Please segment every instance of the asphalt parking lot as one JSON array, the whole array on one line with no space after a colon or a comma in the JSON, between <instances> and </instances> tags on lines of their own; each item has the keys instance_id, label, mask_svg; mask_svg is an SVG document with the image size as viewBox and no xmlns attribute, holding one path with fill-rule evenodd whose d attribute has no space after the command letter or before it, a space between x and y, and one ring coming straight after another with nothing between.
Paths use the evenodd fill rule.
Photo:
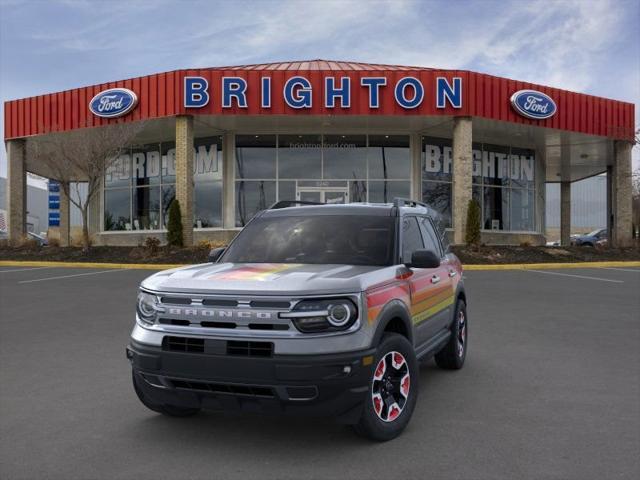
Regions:
<instances>
[{"instance_id":1,"label":"asphalt parking lot","mask_svg":"<svg viewBox=\"0 0 640 480\"><path fill-rule=\"evenodd\" d=\"M471 271L464 273L469 297L469 351L463 371L443 372L430 362L421 366L420 397L411 423L403 435L390 443L374 444L355 436L349 429L324 421L205 413L189 419L166 418L145 409L134 396L124 349L132 325L137 283L151 271L56 268L1 267L0 272L0 477L4 479L234 479L433 478L454 479L567 479L640 478L640 268L519 271Z\"/></svg>"}]
</instances>

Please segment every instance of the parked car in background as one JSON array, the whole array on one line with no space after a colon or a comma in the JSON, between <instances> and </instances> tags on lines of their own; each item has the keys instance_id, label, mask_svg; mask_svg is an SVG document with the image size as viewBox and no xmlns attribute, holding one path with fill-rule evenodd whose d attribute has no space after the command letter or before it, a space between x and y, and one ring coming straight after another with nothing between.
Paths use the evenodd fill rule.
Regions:
<instances>
[{"instance_id":1,"label":"parked car in background","mask_svg":"<svg viewBox=\"0 0 640 480\"><path fill-rule=\"evenodd\" d=\"M584 235L578 235L572 238L571 243L576 246L588 246L593 247L600 242L608 240L608 234L607 229L598 229Z\"/></svg>"}]
</instances>

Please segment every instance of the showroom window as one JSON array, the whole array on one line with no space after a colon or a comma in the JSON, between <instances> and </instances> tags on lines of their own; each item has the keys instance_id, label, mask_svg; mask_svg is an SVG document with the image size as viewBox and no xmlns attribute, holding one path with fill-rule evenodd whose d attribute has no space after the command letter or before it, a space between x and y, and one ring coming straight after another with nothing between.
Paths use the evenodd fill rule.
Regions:
<instances>
[{"instance_id":1,"label":"showroom window","mask_svg":"<svg viewBox=\"0 0 640 480\"><path fill-rule=\"evenodd\" d=\"M168 220L168 209L175 196L175 144L171 142L134 146L118 157L107 170L105 177L104 202L104 231L160 230L165 228ZM222 227L222 138L218 136L195 139L194 146L194 227L199 228Z\"/></svg>"},{"instance_id":2,"label":"showroom window","mask_svg":"<svg viewBox=\"0 0 640 480\"><path fill-rule=\"evenodd\" d=\"M236 226L243 226L260 210L267 208L277 200L296 200L332 203L357 202L391 202L395 196L410 197L411 162L408 136L398 135L329 135L309 134L303 135L285 134L281 135L236 135Z\"/></svg>"},{"instance_id":3,"label":"showroom window","mask_svg":"<svg viewBox=\"0 0 640 480\"><path fill-rule=\"evenodd\" d=\"M482 229L487 230L535 231L535 150L487 144L473 143L472 197L480 203L482 214ZM451 228L452 186L452 174L453 170L451 140L431 137L423 137L422 160L422 179L423 201L441 213L445 224Z\"/></svg>"}]
</instances>

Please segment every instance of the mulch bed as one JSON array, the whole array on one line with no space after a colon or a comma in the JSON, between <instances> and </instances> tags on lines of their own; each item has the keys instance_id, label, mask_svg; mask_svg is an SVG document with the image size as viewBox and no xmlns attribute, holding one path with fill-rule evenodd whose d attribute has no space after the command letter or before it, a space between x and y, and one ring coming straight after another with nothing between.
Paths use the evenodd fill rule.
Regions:
<instances>
[{"instance_id":1,"label":"mulch bed","mask_svg":"<svg viewBox=\"0 0 640 480\"><path fill-rule=\"evenodd\" d=\"M128 263L192 264L206 262L209 250L206 246L183 248L161 247L153 249L142 246L133 247L115 246L95 246L85 253L78 247L44 247L28 246L16 247L0 246L0 260L47 261ZM523 263L558 263L604 261L640 261L640 248L616 249L600 249L588 247L531 247L509 246L483 246L475 248L456 246L451 248L464 264L500 264Z\"/></svg>"}]
</instances>

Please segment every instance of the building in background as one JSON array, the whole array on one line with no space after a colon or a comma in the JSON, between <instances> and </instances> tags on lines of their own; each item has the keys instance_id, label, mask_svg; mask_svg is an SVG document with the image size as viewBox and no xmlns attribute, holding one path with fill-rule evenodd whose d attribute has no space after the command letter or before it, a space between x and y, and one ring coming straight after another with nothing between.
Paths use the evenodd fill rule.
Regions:
<instances>
[{"instance_id":1,"label":"building in background","mask_svg":"<svg viewBox=\"0 0 640 480\"><path fill-rule=\"evenodd\" d=\"M38 234L46 233L48 226L47 222L48 214L48 199L47 190L38 185L33 185L29 183L26 187L27 194L26 203L26 230ZM7 179L0 176L0 218L0 230L6 230L6 225L8 220L7 205Z\"/></svg>"},{"instance_id":2,"label":"building in background","mask_svg":"<svg viewBox=\"0 0 640 480\"><path fill-rule=\"evenodd\" d=\"M26 156L26 142L38 141L55 132L63 134L87 126L101 128L112 123L144 122L145 129L106 173L101 190L91 207L90 230L97 244L139 244L148 236L164 238L169 203L178 198L183 214L184 241L187 245L205 238L228 242L257 212L280 200L331 202L388 202L399 196L425 201L440 212L455 244L463 242L468 202L475 197L482 209L482 242L495 244L544 243L546 227L546 182L560 183L560 223L562 242L568 244L571 227L572 182L607 172L610 180L607 210L613 243L623 244L631 242L631 147L634 137L634 104L466 71L316 60L168 72L25 99L5 102L5 136L8 153L12 235L17 238L23 229L25 207L19 192L27 170L48 178L47 168Z\"/></svg>"}]
</instances>

